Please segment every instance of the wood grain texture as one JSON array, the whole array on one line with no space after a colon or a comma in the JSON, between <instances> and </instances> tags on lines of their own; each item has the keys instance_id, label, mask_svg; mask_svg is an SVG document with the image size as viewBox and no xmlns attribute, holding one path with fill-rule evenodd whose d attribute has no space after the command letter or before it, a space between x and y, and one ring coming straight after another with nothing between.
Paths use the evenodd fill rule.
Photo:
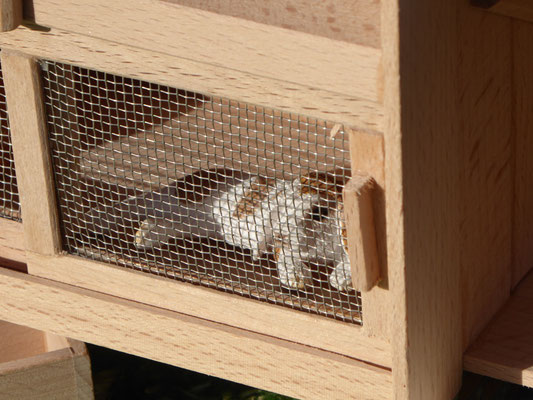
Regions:
<instances>
[{"instance_id":1,"label":"wood grain texture","mask_svg":"<svg viewBox=\"0 0 533 400\"><path fill-rule=\"evenodd\" d=\"M456 243L461 252L461 275L463 342L464 350L473 341L496 312L509 297L512 271L513 199L513 129L511 89L512 71L511 27L509 19L487 13L464 4L459 7L458 66L458 99L461 165L461 187L458 192L461 197L461 243Z\"/></svg>"},{"instance_id":2,"label":"wood grain texture","mask_svg":"<svg viewBox=\"0 0 533 400\"><path fill-rule=\"evenodd\" d=\"M16 29L22 22L23 12L23 5L22 7L23 0L0 0L0 31L4 32Z\"/></svg>"},{"instance_id":3,"label":"wood grain texture","mask_svg":"<svg viewBox=\"0 0 533 400\"><path fill-rule=\"evenodd\" d=\"M380 47L380 2L375 0L331 0L313 3L311 8L306 0L176 0L164 0L170 2L221 14L242 18L261 23L313 34L339 40L375 47Z\"/></svg>"},{"instance_id":4,"label":"wood grain texture","mask_svg":"<svg viewBox=\"0 0 533 400\"><path fill-rule=\"evenodd\" d=\"M533 387L533 343L531 339L533 335L533 275L529 274L517 288L509 301L503 309L499 311L496 317L484 331L478 339L465 354L464 363L464 368L469 371L518 384Z\"/></svg>"},{"instance_id":5,"label":"wood grain texture","mask_svg":"<svg viewBox=\"0 0 533 400\"><path fill-rule=\"evenodd\" d=\"M459 138L456 109L457 27L457 7L455 1L443 0L434 1L384 0L382 4L382 34L384 74L385 134L385 158L389 286L392 293L391 322L392 334L394 393L395 399L449 399L454 397L460 386L462 367L461 313L459 238L460 204L456 189L460 177Z\"/></svg>"},{"instance_id":6,"label":"wood grain texture","mask_svg":"<svg viewBox=\"0 0 533 400\"><path fill-rule=\"evenodd\" d=\"M60 334L66 333L78 339L227 379L303 399L315 399L319 398L338 399L354 398L365 399L386 399L392 396L391 371L361 363L349 358L281 340L240 330L171 312L37 278L8 271L0 271L0 290L9 297L9 301L0 304L0 317L14 322L23 320L27 325ZM30 308L23 300L28 298L35 299ZM76 304L76 308L64 307L65 302Z\"/></svg>"},{"instance_id":7,"label":"wood grain texture","mask_svg":"<svg viewBox=\"0 0 533 400\"><path fill-rule=\"evenodd\" d=\"M135 44L135 48L153 51L157 53L172 55L223 68L284 81L292 84L303 85L372 101L378 101L377 82L380 53L377 49L266 25L166 2L149 0L138 0L133 3L127 0L94 0L89 3L83 0L71 0L67 8L61 0L39 0L33 2L34 19L38 24L127 45Z\"/></svg>"},{"instance_id":8,"label":"wood grain texture","mask_svg":"<svg viewBox=\"0 0 533 400\"><path fill-rule=\"evenodd\" d=\"M352 177L343 190L344 206L344 212L348 242L348 251L352 273L352 281L354 288L366 292L372 289L379 279L379 263L373 207L373 197L372 195L375 183L371 177L367 176L356 176Z\"/></svg>"},{"instance_id":9,"label":"wood grain texture","mask_svg":"<svg viewBox=\"0 0 533 400\"><path fill-rule=\"evenodd\" d=\"M8 259L20 262L25 262L24 234L23 227L21 223L2 218L0 218L0 258Z\"/></svg>"},{"instance_id":10,"label":"wood grain texture","mask_svg":"<svg viewBox=\"0 0 533 400\"><path fill-rule=\"evenodd\" d=\"M322 317L263 303L253 300L147 274L113 266L72 256L49 257L29 254L29 264L32 274L50 279L128 299L216 322L334 352L388 367L391 363L390 347L386 341L367 337L360 326L343 323Z\"/></svg>"},{"instance_id":11,"label":"wood grain texture","mask_svg":"<svg viewBox=\"0 0 533 400\"><path fill-rule=\"evenodd\" d=\"M328 89L320 89L313 83L309 86L288 82L282 79L255 75L235 69L231 69L178 56L179 51L170 55L150 49L146 50L105 40L56 29L49 32L38 32L22 27L14 31L0 35L0 47L19 51L46 59L50 59L129 77L193 91L219 96L282 110L334 121L367 130L380 131L383 117L382 107L379 103L346 94L335 93ZM326 71L333 67L328 65Z\"/></svg>"},{"instance_id":12,"label":"wood grain texture","mask_svg":"<svg viewBox=\"0 0 533 400\"><path fill-rule=\"evenodd\" d=\"M499 0L489 7L487 9L492 12L497 13L502 15L519 19L531 22L533 22L533 3L529 0Z\"/></svg>"},{"instance_id":13,"label":"wood grain texture","mask_svg":"<svg viewBox=\"0 0 533 400\"><path fill-rule=\"evenodd\" d=\"M391 306L391 295L388 289L387 246L387 235L385 201L385 152L383 135L375 135L363 134L356 130L350 130L349 135L351 164L352 171L370 175L376 182L373 193L375 225L377 245L380 268L380 283L370 291L361 293L362 305L364 312L363 328L367 336L379 338L390 343L390 324L393 319L392 313L383 312L383 310L389 310Z\"/></svg>"},{"instance_id":14,"label":"wood grain texture","mask_svg":"<svg viewBox=\"0 0 533 400\"><path fill-rule=\"evenodd\" d=\"M9 111L12 141L21 206L22 217L24 221L25 249L49 255L58 253L61 248L60 235L48 144L47 132L42 101L42 90L39 66L33 58L9 51L3 50L0 54L5 84L7 103Z\"/></svg>"},{"instance_id":15,"label":"wood grain texture","mask_svg":"<svg viewBox=\"0 0 533 400\"><path fill-rule=\"evenodd\" d=\"M0 398L15 398L23 400L48 399L68 400L73 399L93 399L92 379L89 359L84 343L59 337L54 338L54 346L47 346L48 333L23 326L1 321L0 326Z\"/></svg>"},{"instance_id":16,"label":"wood grain texture","mask_svg":"<svg viewBox=\"0 0 533 400\"><path fill-rule=\"evenodd\" d=\"M533 24L516 20L512 22L513 28L514 101L515 135L515 166L514 233L513 254L514 258L512 284L514 288L533 266L533 209L533 160L531 156L533 152L533 137L531 133L533 129L533 117L532 113L533 105L533 43L531 39L533 34Z\"/></svg>"}]
</instances>

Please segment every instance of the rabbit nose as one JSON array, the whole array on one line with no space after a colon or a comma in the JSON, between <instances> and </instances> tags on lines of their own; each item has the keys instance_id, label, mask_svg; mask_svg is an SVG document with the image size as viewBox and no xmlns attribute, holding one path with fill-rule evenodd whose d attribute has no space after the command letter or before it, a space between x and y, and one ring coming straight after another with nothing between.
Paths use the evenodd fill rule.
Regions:
<instances>
[{"instance_id":1,"label":"rabbit nose","mask_svg":"<svg viewBox=\"0 0 533 400\"><path fill-rule=\"evenodd\" d=\"M311 216L314 221L321 221L326 217L327 217L329 212L329 208L328 207L316 205L315 207L314 205L311 211Z\"/></svg>"}]
</instances>

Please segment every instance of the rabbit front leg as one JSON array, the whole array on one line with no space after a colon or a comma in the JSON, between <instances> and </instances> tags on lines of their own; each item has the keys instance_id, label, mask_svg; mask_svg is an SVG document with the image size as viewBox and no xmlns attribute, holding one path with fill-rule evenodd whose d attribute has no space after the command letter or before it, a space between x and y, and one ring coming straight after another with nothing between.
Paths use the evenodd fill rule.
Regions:
<instances>
[{"instance_id":1,"label":"rabbit front leg","mask_svg":"<svg viewBox=\"0 0 533 400\"><path fill-rule=\"evenodd\" d=\"M350 263L349 258L347 252L343 249L344 251L342 252L341 259L336 265L333 271L330 275L329 280L330 285L336 289L340 291L347 291L352 289L352 277Z\"/></svg>"},{"instance_id":2,"label":"rabbit front leg","mask_svg":"<svg viewBox=\"0 0 533 400\"><path fill-rule=\"evenodd\" d=\"M282 246L275 247L274 248L274 258L275 260L279 278L282 285L294 289L304 289L306 285L311 284L311 272L301 258L299 253Z\"/></svg>"},{"instance_id":3,"label":"rabbit front leg","mask_svg":"<svg viewBox=\"0 0 533 400\"><path fill-rule=\"evenodd\" d=\"M139 249L149 249L159 247L168 243L173 231L171 222L169 223L163 219L157 219L149 217L142 221L135 233L135 246Z\"/></svg>"}]
</instances>

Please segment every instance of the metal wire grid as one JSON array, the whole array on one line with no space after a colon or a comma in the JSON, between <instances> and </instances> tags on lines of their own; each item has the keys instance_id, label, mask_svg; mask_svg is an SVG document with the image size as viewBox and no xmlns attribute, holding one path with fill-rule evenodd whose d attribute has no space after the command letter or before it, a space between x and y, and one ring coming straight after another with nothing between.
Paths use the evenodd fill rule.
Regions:
<instances>
[{"instance_id":1,"label":"metal wire grid","mask_svg":"<svg viewBox=\"0 0 533 400\"><path fill-rule=\"evenodd\" d=\"M42 61L44 90L53 164L62 225L64 248L68 253L197 284L353 323L362 322L360 294L341 281L347 273L341 190L350 174L348 140L343 126L287 113L54 62Z\"/></svg>"},{"instance_id":2,"label":"metal wire grid","mask_svg":"<svg viewBox=\"0 0 533 400\"><path fill-rule=\"evenodd\" d=\"M0 217L17 221L21 221L19 197L15 173L14 161L10 135L10 131L7 108L6 98L2 70L0 65L0 185L1 189L0 194Z\"/></svg>"}]
</instances>

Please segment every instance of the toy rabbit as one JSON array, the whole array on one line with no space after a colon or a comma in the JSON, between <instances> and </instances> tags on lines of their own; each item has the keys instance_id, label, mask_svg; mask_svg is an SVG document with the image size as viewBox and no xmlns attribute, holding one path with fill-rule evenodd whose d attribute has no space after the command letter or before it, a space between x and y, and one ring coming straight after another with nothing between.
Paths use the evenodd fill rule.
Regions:
<instances>
[{"instance_id":1,"label":"toy rabbit","mask_svg":"<svg viewBox=\"0 0 533 400\"><path fill-rule=\"evenodd\" d=\"M314 173L302 178L291 180L276 179L250 175L234 176L224 180L199 200L186 200L170 187L161 192L147 195L144 200L144 212L138 213L143 219L135 234L135 246L141 250L162 246L172 238L184 238L192 236L216 238L250 251L255 261L269 252L273 254L281 284L287 287L302 289L311 282L310 263L321 264L334 264L334 269L329 278L329 283L338 290L349 290L351 286L351 271L347 253L346 232L343 217L342 189L350 171L343 170L330 173Z\"/></svg>"}]
</instances>

